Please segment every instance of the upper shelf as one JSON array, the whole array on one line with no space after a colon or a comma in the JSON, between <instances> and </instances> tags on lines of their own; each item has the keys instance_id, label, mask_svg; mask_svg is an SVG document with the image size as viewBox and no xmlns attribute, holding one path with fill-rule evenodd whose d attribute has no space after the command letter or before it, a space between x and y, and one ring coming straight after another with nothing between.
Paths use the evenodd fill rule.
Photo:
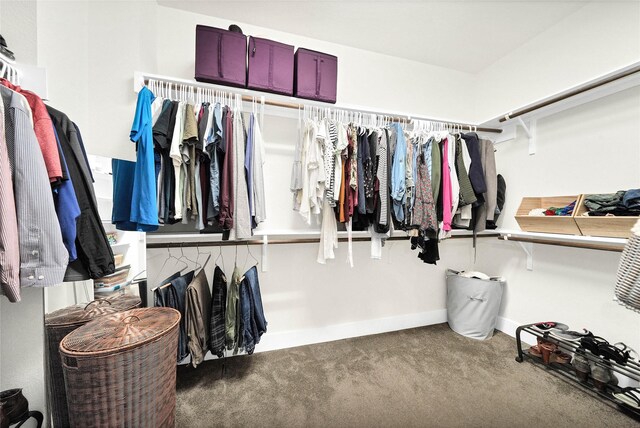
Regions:
<instances>
[{"instance_id":1,"label":"upper shelf","mask_svg":"<svg viewBox=\"0 0 640 428\"><path fill-rule=\"evenodd\" d=\"M525 121L545 117L598 99L636 86L640 85L640 61L627 66L563 91L527 105L481 124L484 127L502 128L513 124L520 120ZM512 119L520 119L515 121Z\"/></svg>"},{"instance_id":2,"label":"upper shelf","mask_svg":"<svg viewBox=\"0 0 640 428\"><path fill-rule=\"evenodd\" d=\"M500 230L500 234L499 239L506 240L541 244L590 249L609 251L620 252L624 249L627 239L618 238L598 237L557 234L545 233L527 232L511 230Z\"/></svg>"},{"instance_id":3,"label":"upper shelf","mask_svg":"<svg viewBox=\"0 0 640 428\"><path fill-rule=\"evenodd\" d=\"M316 107L322 109L329 108L333 110L342 110L382 116L387 116L396 121L411 121L412 119L460 125L464 128L471 127L477 127L477 131L483 132L498 133L503 132L499 129L482 127L471 124L462 123L452 120L437 118L430 118L418 116L409 113L349 104L331 104L309 100L304 100L293 97L273 94L241 88L237 88L201 82L193 80L136 71L134 75L133 86L135 92L139 92L146 83L151 80L179 85L184 85L194 88L210 89L227 93L243 95L243 101L251 101L254 97L259 103L262 99L267 107L266 113L286 117L299 118L299 109L306 107Z\"/></svg>"}]
</instances>

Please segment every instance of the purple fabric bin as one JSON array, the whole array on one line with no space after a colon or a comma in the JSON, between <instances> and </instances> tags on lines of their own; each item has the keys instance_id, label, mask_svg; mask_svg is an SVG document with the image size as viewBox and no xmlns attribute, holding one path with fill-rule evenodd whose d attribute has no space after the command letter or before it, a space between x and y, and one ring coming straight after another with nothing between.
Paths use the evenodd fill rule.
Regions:
<instances>
[{"instance_id":1,"label":"purple fabric bin","mask_svg":"<svg viewBox=\"0 0 640 428\"><path fill-rule=\"evenodd\" d=\"M248 48L248 77L247 88L292 96L293 92L294 62L294 47L290 45L285 44L266 39L250 36Z\"/></svg>"},{"instance_id":2,"label":"purple fabric bin","mask_svg":"<svg viewBox=\"0 0 640 428\"><path fill-rule=\"evenodd\" d=\"M295 85L294 92L296 97L332 103L336 103L337 87L337 57L323 53L302 48L298 48L295 54Z\"/></svg>"},{"instance_id":3,"label":"purple fabric bin","mask_svg":"<svg viewBox=\"0 0 640 428\"><path fill-rule=\"evenodd\" d=\"M215 83L231 86L246 87L247 68L246 64L247 40L245 35L222 29L200 25L196 25L196 34L195 80L199 81Z\"/></svg>"}]
</instances>

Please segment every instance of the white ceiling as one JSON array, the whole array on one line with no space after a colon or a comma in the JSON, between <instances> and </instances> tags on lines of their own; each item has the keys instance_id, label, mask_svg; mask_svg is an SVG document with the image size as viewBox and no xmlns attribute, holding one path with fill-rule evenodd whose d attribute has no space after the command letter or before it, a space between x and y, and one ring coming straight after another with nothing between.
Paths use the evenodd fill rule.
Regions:
<instances>
[{"instance_id":1,"label":"white ceiling","mask_svg":"<svg viewBox=\"0 0 640 428\"><path fill-rule=\"evenodd\" d=\"M459 0L437 1L362 1L358 0L328 1L299 0L279 1L202 1L158 0L160 5L268 28L372 51L471 73L478 72L582 7L588 1L545 1L535 0L479 1Z\"/></svg>"}]
</instances>

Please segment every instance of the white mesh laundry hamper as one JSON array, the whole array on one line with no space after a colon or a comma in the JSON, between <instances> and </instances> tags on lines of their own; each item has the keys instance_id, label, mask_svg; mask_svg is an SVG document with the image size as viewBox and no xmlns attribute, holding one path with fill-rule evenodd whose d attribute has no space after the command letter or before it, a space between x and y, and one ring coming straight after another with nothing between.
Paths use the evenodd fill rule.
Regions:
<instances>
[{"instance_id":1,"label":"white mesh laundry hamper","mask_svg":"<svg viewBox=\"0 0 640 428\"><path fill-rule=\"evenodd\" d=\"M459 272L448 269L446 274L447 296L447 318L450 328L457 333L474 339L483 340L492 337L497 321L505 281L501 278L480 279L460 276Z\"/></svg>"}]
</instances>

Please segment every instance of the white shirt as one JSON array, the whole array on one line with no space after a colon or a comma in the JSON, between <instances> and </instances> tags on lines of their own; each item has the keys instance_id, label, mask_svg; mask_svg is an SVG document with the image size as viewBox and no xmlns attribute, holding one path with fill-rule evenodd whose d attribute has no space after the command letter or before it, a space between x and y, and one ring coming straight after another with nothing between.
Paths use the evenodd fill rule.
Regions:
<instances>
[{"instance_id":1,"label":"white shirt","mask_svg":"<svg viewBox=\"0 0 640 428\"><path fill-rule=\"evenodd\" d=\"M185 104L179 101L176 117L175 125L170 148L170 156L173 160L175 183L175 194L174 198L175 208L175 219L182 219L182 187L183 187L181 174L182 160L181 147L184 128L184 114Z\"/></svg>"},{"instance_id":2,"label":"white shirt","mask_svg":"<svg viewBox=\"0 0 640 428\"><path fill-rule=\"evenodd\" d=\"M265 162L265 149L259 124L256 116L253 123L253 145L252 168L252 181L254 217L256 224L258 224L266 220L266 206L264 184L264 173L263 169Z\"/></svg>"}]
</instances>

